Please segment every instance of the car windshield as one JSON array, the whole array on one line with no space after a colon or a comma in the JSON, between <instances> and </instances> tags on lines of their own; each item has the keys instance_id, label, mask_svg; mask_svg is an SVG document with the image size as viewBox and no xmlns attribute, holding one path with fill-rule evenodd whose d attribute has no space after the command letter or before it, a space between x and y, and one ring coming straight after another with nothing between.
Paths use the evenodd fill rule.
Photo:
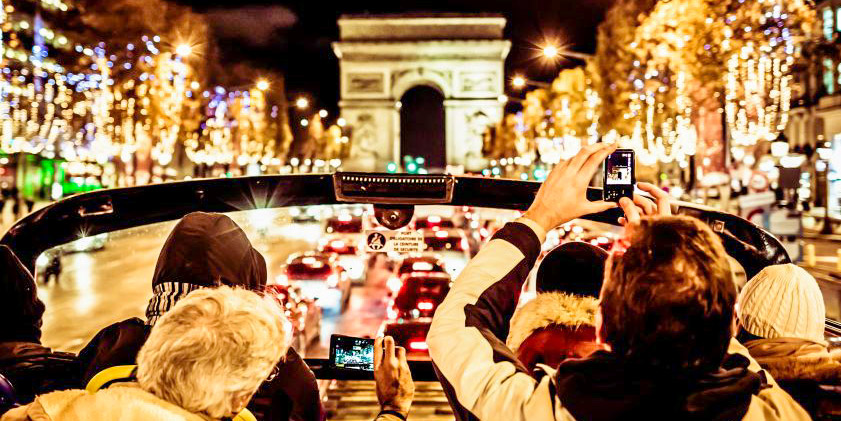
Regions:
<instances>
[{"instance_id":1,"label":"car windshield","mask_svg":"<svg viewBox=\"0 0 841 421\"><path fill-rule=\"evenodd\" d=\"M407 288L413 294L441 298L447 291L449 282L427 277L415 276L410 273L438 272L440 276L455 278L466 263L471 248L462 232L424 236L427 250L415 250L402 253L376 253L365 249L363 220L375 221L372 206L350 205L322 205L316 206L253 210L227 213L243 229L254 246L265 258L268 271L268 283L276 285L298 285L302 297L311 298L322 315L321 321L311 321L312 326L300 326L301 335L315 335L320 339L299 351L308 358L326 358L330 335L334 333L363 337L372 337L384 331L387 321L389 280L405 273L410 275ZM130 317L145 318L144 312L152 293L152 279L157 259L163 244L177 221L170 221L116 231L50 249L43 253L36 266L38 279L57 271L57 280L38 288L38 294L46 302L43 331L43 344L59 350L78 352L102 327ZM518 217L518 212L500 209L482 208L473 211L500 224ZM416 214L451 214L460 210L456 207L430 205L416 207ZM458 258L442 262L438 253L459 251ZM340 216L356 212L361 207L362 214L348 219ZM341 232L326 233L325 227L345 230ZM301 214L316 215L312 220L299 218ZM400 231L413 231L411 225ZM600 224L609 231L612 226ZM378 225L371 228L385 229Z\"/></svg>"}]
</instances>

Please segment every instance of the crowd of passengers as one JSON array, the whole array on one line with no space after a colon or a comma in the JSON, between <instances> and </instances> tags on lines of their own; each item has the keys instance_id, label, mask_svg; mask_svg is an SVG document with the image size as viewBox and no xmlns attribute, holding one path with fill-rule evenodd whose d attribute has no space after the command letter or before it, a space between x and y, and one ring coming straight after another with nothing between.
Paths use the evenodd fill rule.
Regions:
<instances>
[{"instance_id":1,"label":"crowd of passengers","mask_svg":"<svg viewBox=\"0 0 841 421\"><path fill-rule=\"evenodd\" d=\"M602 420L625 419L724 420L788 420L841 418L841 351L830 350L824 336L825 310L821 292L814 278L796 265L769 260L763 253L727 233L715 234L703 221L673 214L669 196L651 184L638 183L654 200L636 194L617 203L587 201L586 192L591 177L615 146L595 143L553 169L527 212L498 231L464 269L435 313L427 339L430 357L457 420ZM323 420L325 415L314 374L289 344L290 328L276 302L261 295L267 276L265 260L230 217L195 212L184 217L171 232L157 261L145 320L133 318L103 328L78 355L54 351L39 344L43 303L38 299L34 280L8 247L0 246L0 319L0 388L2 421L35 420L190 420L247 419L249 413L265 420ZM624 236L609 253L585 243L566 243L544 257L537 274L537 297L520 306L519 295L540 253L547 232L572 219L620 207ZM377 420L410 419L414 387L404 350L387 337L376 339L374 376L381 409ZM114 366L129 368L117 382L100 380ZM737 285L732 258L738 259L750 281Z\"/></svg>"}]
</instances>

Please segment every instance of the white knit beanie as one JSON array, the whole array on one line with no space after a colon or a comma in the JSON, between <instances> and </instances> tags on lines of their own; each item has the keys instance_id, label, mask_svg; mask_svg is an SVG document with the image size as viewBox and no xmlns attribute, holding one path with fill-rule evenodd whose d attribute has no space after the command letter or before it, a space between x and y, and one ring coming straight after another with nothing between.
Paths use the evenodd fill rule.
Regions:
<instances>
[{"instance_id":1,"label":"white knit beanie","mask_svg":"<svg viewBox=\"0 0 841 421\"><path fill-rule=\"evenodd\" d=\"M739 297L739 317L742 327L751 334L768 339L783 338L801 338L824 344L825 308L822 293L815 279L806 270L793 264L780 264L766 267L751 279L742 290Z\"/></svg>"}]
</instances>

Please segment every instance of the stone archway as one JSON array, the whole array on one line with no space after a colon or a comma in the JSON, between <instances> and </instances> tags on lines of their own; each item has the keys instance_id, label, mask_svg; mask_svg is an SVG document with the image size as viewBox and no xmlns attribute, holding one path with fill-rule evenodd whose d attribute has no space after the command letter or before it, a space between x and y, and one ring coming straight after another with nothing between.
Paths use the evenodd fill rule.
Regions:
<instances>
[{"instance_id":1,"label":"stone archway","mask_svg":"<svg viewBox=\"0 0 841 421\"><path fill-rule=\"evenodd\" d=\"M443 97L444 115L445 163L449 165L464 165L469 171L481 167L482 132L487 125L496 123L502 116L503 104L497 100L504 92L503 64L510 48L510 42L501 38L505 20L502 16L448 15L427 15L343 16L339 19L340 41L333 43L333 49L340 61L341 113L351 127L351 157L344 166L359 170L383 170L389 161L399 161L401 156L400 99L409 91L418 85L434 87Z\"/></svg>"},{"instance_id":2,"label":"stone archway","mask_svg":"<svg viewBox=\"0 0 841 421\"><path fill-rule=\"evenodd\" d=\"M405 92L400 98L400 134L399 155L402 157L407 155L425 158L425 166L430 169L444 169L446 165L445 114L443 103L445 97L439 90L427 85L417 85Z\"/></svg>"}]
</instances>

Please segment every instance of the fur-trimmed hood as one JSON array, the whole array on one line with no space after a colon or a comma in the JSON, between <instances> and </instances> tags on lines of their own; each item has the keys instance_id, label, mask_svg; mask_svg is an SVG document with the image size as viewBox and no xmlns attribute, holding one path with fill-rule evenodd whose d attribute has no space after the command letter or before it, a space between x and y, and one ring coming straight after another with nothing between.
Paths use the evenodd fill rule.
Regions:
<instances>
[{"instance_id":1,"label":"fur-trimmed hood","mask_svg":"<svg viewBox=\"0 0 841 421\"><path fill-rule=\"evenodd\" d=\"M798 338L780 338L776 339L762 339L749 341L744 344L750 353L764 369L768 370L777 381L810 380L823 384L841 385L841 350L830 351L822 344Z\"/></svg>"},{"instance_id":2,"label":"fur-trimmed hood","mask_svg":"<svg viewBox=\"0 0 841 421\"><path fill-rule=\"evenodd\" d=\"M555 325L570 327L578 327L583 325L594 326L595 316L599 302L595 298L577 296L556 292L538 294L535 298L516 310L511 320L509 333L506 343L508 347L516 353L520 346L531 334L540 329Z\"/></svg>"}]
</instances>

